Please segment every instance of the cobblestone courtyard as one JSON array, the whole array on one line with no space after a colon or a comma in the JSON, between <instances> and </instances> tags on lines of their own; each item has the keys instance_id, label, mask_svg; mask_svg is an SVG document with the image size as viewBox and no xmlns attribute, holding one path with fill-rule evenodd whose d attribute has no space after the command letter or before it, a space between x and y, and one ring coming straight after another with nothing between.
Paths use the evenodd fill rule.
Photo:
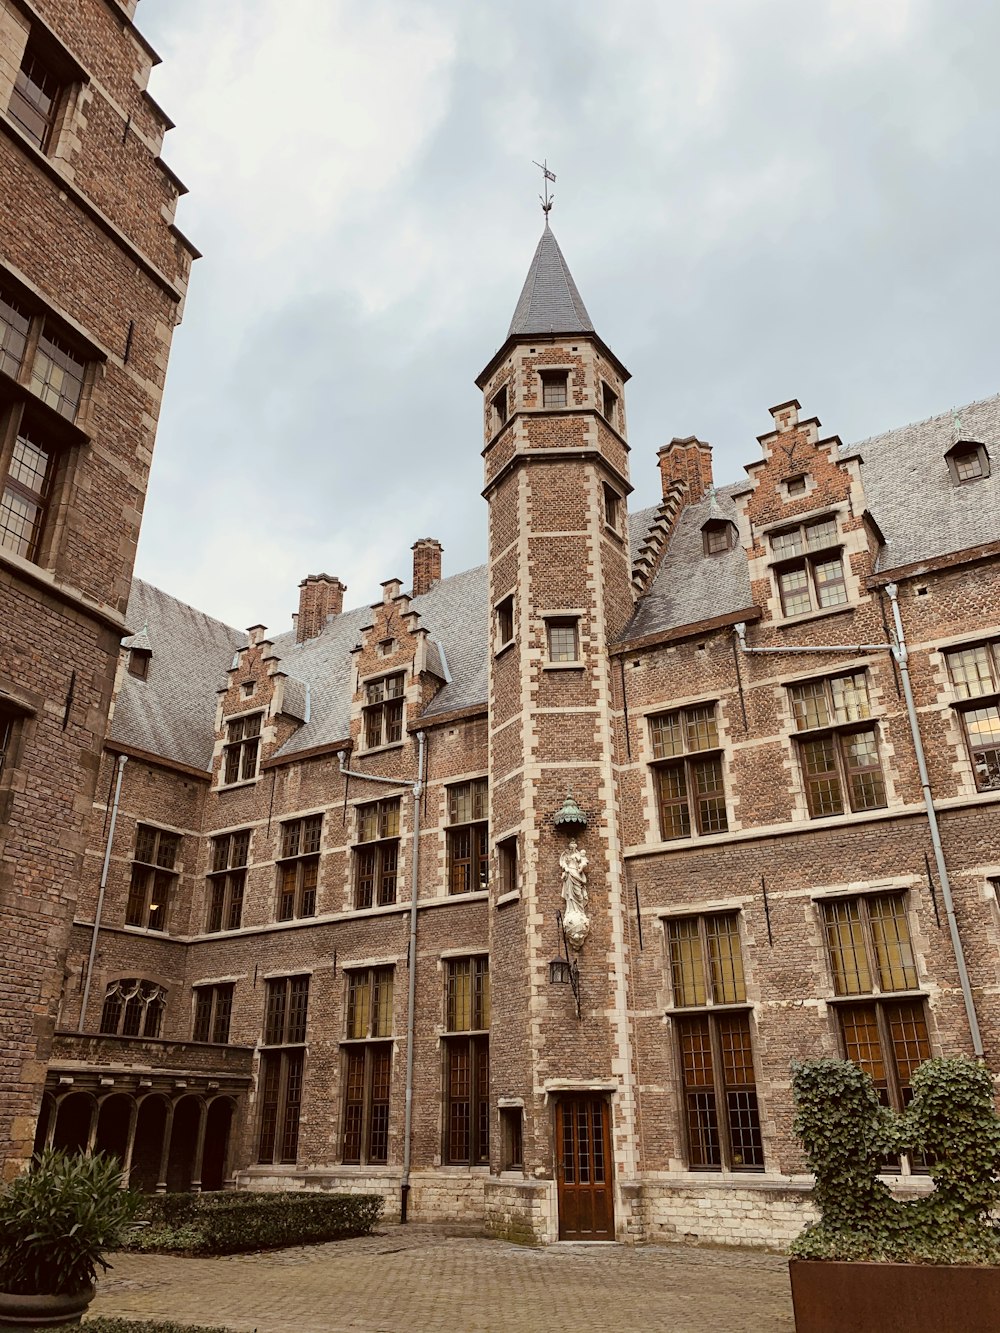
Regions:
<instances>
[{"instance_id":1,"label":"cobblestone courtyard","mask_svg":"<svg viewBox=\"0 0 1000 1333\"><path fill-rule=\"evenodd\" d=\"M472 1236L450 1236L437 1229L414 1226L385 1226L374 1237L264 1254L214 1259L186 1259L163 1256L117 1255L113 1270L103 1278L90 1314L159 1318L269 1333L338 1333L342 1330L365 1330L374 1333L420 1333L424 1330L578 1333L582 1330L669 1330L676 1333L775 1333L793 1328L786 1261L762 1252L673 1246L563 1245L535 1250Z\"/></svg>"}]
</instances>

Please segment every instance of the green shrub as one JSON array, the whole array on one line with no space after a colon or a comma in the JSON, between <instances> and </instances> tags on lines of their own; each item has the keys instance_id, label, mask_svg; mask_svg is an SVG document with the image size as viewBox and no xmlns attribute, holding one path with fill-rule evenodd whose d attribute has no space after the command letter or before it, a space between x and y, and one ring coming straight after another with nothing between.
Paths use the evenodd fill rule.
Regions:
<instances>
[{"instance_id":1,"label":"green shrub","mask_svg":"<svg viewBox=\"0 0 1000 1333\"><path fill-rule=\"evenodd\" d=\"M822 1217L806 1227L790 1248L796 1258L942 1263L1000 1263L1000 1234L988 1214L1000 1204L1000 1118L996 1115L992 1077L982 1064L964 1057L931 1059L918 1068L911 1081L913 1098L907 1111L899 1116L880 1105L872 1079L849 1060L812 1060L793 1065L794 1129L803 1142L808 1165L816 1177L813 1197ZM895 1199L878 1176L884 1156L903 1152L925 1156L935 1188L930 1195L906 1203Z\"/></svg>"},{"instance_id":2,"label":"green shrub","mask_svg":"<svg viewBox=\"0 0 1000 1333\"><path fill-rule=\"evenodd\" d=\"M323 1192L229 1192L201 1195L169 1195L152 1197L145 1201L144 1215L149 1225L131 1234L127 1248L142 1250L175 1250L193 1254L224 1254L333 1240L370 1233L383 1211L384 1201L381 1196L340 1195Z\"/></svg>"},{"instance_id":3,"label":"green shrub","mask_svg":"<svg viewBox=\"0 0 1000 1333\"><path fill-rule=\"evenodd\" d=\"M137 1197L122 1189L118 1159L47 1150L38 1157L30 1170L13 1181L0 1196L0 1290L18 1294L71 1294L84 1290L95 1280L97 1267L110 1267L102 1258L104 1251L120 1247L136 1209Z\"/></svg>"}]
</instances>

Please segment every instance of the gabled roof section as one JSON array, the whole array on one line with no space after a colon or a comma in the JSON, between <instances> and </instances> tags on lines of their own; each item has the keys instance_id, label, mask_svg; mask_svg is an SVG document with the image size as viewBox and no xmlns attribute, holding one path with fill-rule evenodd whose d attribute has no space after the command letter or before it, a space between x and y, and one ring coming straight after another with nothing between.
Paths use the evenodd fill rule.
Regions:
<instances>
[{"instance_id":1,"label":"gabled roof section","mask_svg":"<svg viewBox=\"0 0 1000 1333\"><path fill-rule=\"evenodd\" d=\"M554 234L547 223L538 244L508 330L508 338L553 333L594 333L594 327Z\"/></svg>"},{"instance_id":2,"label":"gabled roof section","mask_svg":"<svg viewBox=\"0 0 1000 1333\"><path fill-rule=\"evenodd\" d=\"M146 680L123 673L107 743L126 745L196 769L210 770L215 739L216 691L225 684L235 651L247 643L246 633L222 623L137 578L132 583L126 617L127 623L143 627L136 635L124 640L124 645L148 650L155 646Z\"/></svg>"}]
</instances>

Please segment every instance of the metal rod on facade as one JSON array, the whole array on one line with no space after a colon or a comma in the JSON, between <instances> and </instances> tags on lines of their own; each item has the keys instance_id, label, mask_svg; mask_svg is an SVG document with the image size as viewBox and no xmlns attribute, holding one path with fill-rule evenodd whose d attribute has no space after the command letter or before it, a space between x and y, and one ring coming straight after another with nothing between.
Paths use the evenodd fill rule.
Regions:
<instances>
[{"instance_id":1,"label":"metal rod on facade","mask_svg":"<svg viewBox=\"0 0 1000 1333\"><path fill-rule=\"evenodd\" d=\"M99 889L78 1023L78 1032L83 1033L90 991L109 870L112 847L118 814L124 767L127 762L127 756L121 753L118 757L118 767L114 799L100 880Z\"/></svg>"},{"instance_id":2,"label":"metal rod on facade","mask_svg":"<svg viewBox=\"0 0 1000 1333\"><path fill-rule=\"evenodd\" d=\"M421 730L417 735L418 746L417 779L412 785L413 797L413 865L410 918L406 1070L404 1133L404 1154L401 1187L401 1222L407 1222L407 1211L411 1157L414 1061L416 986L416 958L420 820L425 746L425 733Z\"/></svg>"}]
</instances>

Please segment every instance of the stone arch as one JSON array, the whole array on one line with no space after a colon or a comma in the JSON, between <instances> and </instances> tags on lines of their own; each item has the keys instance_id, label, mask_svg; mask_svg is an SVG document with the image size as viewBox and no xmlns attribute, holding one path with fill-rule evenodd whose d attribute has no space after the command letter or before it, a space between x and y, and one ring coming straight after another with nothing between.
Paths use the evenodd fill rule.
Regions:
<instances>
[{"instance_id":1,"label":"stone arch","mask_svg":"<svg viewBox=\"0 0 1000 1333\"><path fill-rule=\"evenodd\" d=\"M196 1175L196 1157L200 1139L202 1118L206 1112L206 1103L202 1097L190 1093L180 1097L174 1104L166 1173L166 1188L168 1192L183 1192L189 1190Z\"/></svg>"},{"instance_id":2,"label":"stone arch","mask_svg":"<svg viewBox=\"0 0 1000 1333\"><path fill-rule=\"evenodd\" d=\"M52 1142L55 1148L70 1151L87 1152L90 1146L92 1130L96 1119L97 1102L92 1093L83 1090L67 1093L57 1101L56 1120Z\"/></svg>"},{"instance_id":3,"label":"stone arch","mask_svg":"<svg viewBox=\"0 0 1000 1333\"><path fill-rule=\"evenodd\" d=\"M231 1131L236 1108L235 1100L228 1096L217 1096L209 1102L201 1168L201 1186L204 1191L223 1190L227 1174Z\"/></svg>"},{"instance_id":4,"label":"stone arch","mask_svg":"<svg viewBox=\"0 0 1000 1333\"><path fill-rule=\"evenodd\" d=\"M131 1187L146 1192L154 1192L158 1184L164 1139L168 1121L169 1102L162 1094L152 1093L146 1095L139 1101L129 1181Z\"/></svg>"},{"instance_id":5,"label":"stone arch","mask_svg":"<svg viewBox=\"0 0 1000 1333\"><path fill-rule=\"evenodd\" d=\"M131 1129L136 1105L135 1100L129 1093L115 1092L103 1097L99 1104L96 1131L93 1148L94 1152L102 1152L109 1156L114 1156L123 1164L127 1159Z\"/></svg>"}]
</instances>

